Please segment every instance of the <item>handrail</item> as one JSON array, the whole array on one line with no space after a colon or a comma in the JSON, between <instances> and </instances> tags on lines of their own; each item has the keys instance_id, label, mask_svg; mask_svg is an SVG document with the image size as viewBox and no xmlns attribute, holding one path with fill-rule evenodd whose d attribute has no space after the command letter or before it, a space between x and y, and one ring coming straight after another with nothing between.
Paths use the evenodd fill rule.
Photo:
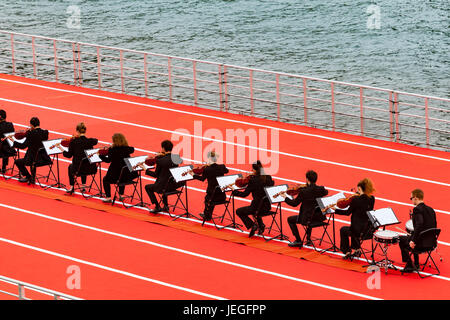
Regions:
<instances>
[{"instance_id":1,"label":"handrail","mask_svg":"<svg viewBox=\"0 0 450 320\"><path fill-rule=\"evenodd\" d=\"M10 278L4 276L0 276L0 281L12 284L17 285L18 289L18 294L11 293L0 289L0 293L10 295L16 297L20 300L32 300L25 296L25 289L29 289L41 293L51 296L56 300L64 299L65 300L83 300L83 299L48 289L21 281Z\"/></svg>"},{"instance_id":2,"label":"handrail","mask_svg":"<svg viewBox=\"0 0 450 320\"><path fill-rule=\"evenodd\" d=\"M55 81L74 85L154 98L235 113L241 113L281 121L287 121L309 126L330 129L334 131L351 132L362 136L375 137L395 142L408 143L426 147L450 151L450 136L446 130L447 118L450 113L450 99L358 84L324 79L308 76L239 66L149 52L26 34L0 30L0 72L26 76L45 80L54 78ZM422 130L404 130L403 127L415 127Z\"/></svg>"}]
</instances>

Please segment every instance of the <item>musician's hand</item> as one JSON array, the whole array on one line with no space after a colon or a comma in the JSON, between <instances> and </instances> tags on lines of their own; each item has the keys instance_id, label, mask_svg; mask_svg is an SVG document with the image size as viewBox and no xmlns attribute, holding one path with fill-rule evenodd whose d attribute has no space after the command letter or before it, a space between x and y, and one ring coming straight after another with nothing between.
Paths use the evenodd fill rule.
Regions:
<instances>
[{"instance_id":1,"label":"musician's hand","mask_svg":"<svg viewBox=\"0 0 450 320\"><path fill-rule=\"evenodd\" d=\"M279 193L281 194L279 195L285 199L287 198L287 196L285 192L281 192L283 193Z\"/></svg>"},{"instance_id":2,"label":"musician's hand","mask_svg":"<svg viewBox=\"0 0 450 320\"><path fill-rule=\"evenodd\" d=\"M413 250L415 246L415 243L412 241L410 241L409 245Z\"/></svg>"},{"instance_id":3,"label":"musician's hand","mask_svg":"<svg viewBox=\"0 0 450 320\"><path fill-rule=\"evenodd\" d=\"M63 152L64 152L64 148L60 145L58 145L58 148Z\"/></svg>"},{"instance_id":4,"label":"musician's hand","mask_svg":"<svg viewBox=\"0 0 450 320\"><path fill-rule=\"evenodd\" d=\"M13 142L14 142L13 137L12 135L8 136L7 139L8 139Z\"/></svg>"}]
</instances>

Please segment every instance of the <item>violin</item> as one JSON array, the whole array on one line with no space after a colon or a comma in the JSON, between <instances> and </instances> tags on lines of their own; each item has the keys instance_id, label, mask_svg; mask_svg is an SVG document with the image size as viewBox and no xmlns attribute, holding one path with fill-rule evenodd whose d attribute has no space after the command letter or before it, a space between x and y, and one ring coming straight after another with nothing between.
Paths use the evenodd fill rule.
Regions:
<instances>
[{"instance_id":1,"label":"violin","mask_svg":"<svg viewBox=\"0 0 450 320\"><path fill-rule=\"evenodd\" d=\"M93 156L98 154L99 155L104 156L108 155L109 152L109 148L110 150L111 146L106 146L102 148L101 148L97 151L89 155L87 158L92 158Z\"/></svg>"},{"instance_id":2,"label":"violin","mask_svg":"<svg viewBox=\"0 0 450 320\"><path fill-rule=\"evenodd\" d=\"M80 137L75 135L70 138L66 138L62 140L60 140L62 141L51 146L50 147L49 149L54 149L56 147L62 146L66 148L68 148L70 144L74 139Z\"/></svg>"},{"instance_id":3,"label":"violin","mask_svg":"<svg viewBox=\"0 0 450 320\"><path fill-rule=\"evenodd\" d=\"M356 193L344 198L340 199L334 204L329 205L323 209L322 208L322 212L324 212L333 207L336 206L340 209L344 209L350 205L353 200L354 199L360 195L357 193Z\"/></svg>"},{"instance_id":4,"label":"violin","mask_svg":"<svg viewBox=\"0 0 450 320\"><path fill-rule=\"evenodd\" d=\"M186 171L181 174L183 176L185 176L190 173L195 173L193 174L199 175L203 174L204 169L210 165L211 164L204 164L193 167L193 168Z\"/></svg>"},{"instance_id":5,"label":"violin","mask_svg":"<svg viewBox=\"0 0 450 320\"><path fill-rule=\"evenodd\" d=\"M2 141L13 136L14 136L14 138L18 140L22 140L22 139L26 138L27 134L33 129L31 128L26 129L28 130L21 130L17 132L14 133L14 135L9 136L2 139Z\"/></svg>"},{"instance_id":6,"label":"violin","mask_svg":"<svg viewBox=\"0 0 450 320\"><path fill-rule=\"evenodd\" d=\"M247 186L251 178L251 176L254 176L254 174L249 174L245 176L237 179L236 180L234 184L239 188L243 188Z\"/></svg>"},{"instance_id":7,"label":"violin","mask_svg":"<svg viewBox=\"0 0 450 320\"><path fill-rule=\"evenodd\" d=\"M273 195L273 198L277 198L279 196L283 194L287 194L291 196L293 196L297 195L300 191L301 188L304 188L308 185L306 184L296 184L298 185L291 186L285 191L281 191Z\"/></svg>"},{"instance_id":8,"label":"violin","mask_svg":"<svg viewBox=\"0 0 450 320\"><path fill-rule=\"evenodd\" d=\"M154 166L156 164L156 160L164 156L169 153L163 152L161 152L152 157L148 157L145 161L145 164L149 166Z\"/></svg>"}]
</instances>

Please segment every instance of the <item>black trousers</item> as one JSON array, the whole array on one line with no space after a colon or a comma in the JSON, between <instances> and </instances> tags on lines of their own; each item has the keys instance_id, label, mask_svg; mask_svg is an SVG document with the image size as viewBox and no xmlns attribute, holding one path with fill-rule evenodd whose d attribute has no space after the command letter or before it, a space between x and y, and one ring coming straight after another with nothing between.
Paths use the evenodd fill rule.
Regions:
<instances>
[{"instance_id":1,"label":"black trousers","mask_svg":"<svg viewBox=\"0 0 450 320\"><path fill-rule=\"evenodd\" d=\"M106 175L103 179L103 187L105 192L105 196L108 198L112 197L111 196L111 184L114 184L118 181L113 181L109 178ZM125 190L125 186L120 186L119 189L119 194L122 195L123 195Z\"/></svg>"},{"instance_id":2,"label":"black trousers","mask_svg":"<svg viewBox=\"0 0 450 320\"><path fill-rule=\"evenodd\" d=\"M297 215L293 216L289 216L287 220L290 228L297 242L301 242L302 240L299 233L298 229L297 224L301 224L299 221L299 216ZM307 226L306 233L307 239L310 240L312 231L312 228L308 227Z\"/></svg>"},{"instance_id":3,"label":"black trousers","mask_svg":"<svg viewBox=\"0 0 450 320\"><path fill-rule=\"evenodd\" d=\"M75 182L75 176L76 172L74 168L73 169L73 164L70 164L68 168L69 182L71 186L74 186ZM85 175L81 175L81 178L82 184L86 184L87 178L87 176Z\"/></svg>"},{"instance_id":4,"label":"black trousers","mask_svg":"<svg viewBox=\"0 0 450 320\"><path fill-rule=\"evenodd\" d=\"M251 229L254 224L254 221L248 216L253 215L254 215L257 223L260 227L264 226L261 216L257 215L256 214L256 210L254 209L250 206L245 206L247 207L242 207L236 210L236 213L242 221L247 229Z\"/></svg>"},{"instance_id":5,"label":"black trousers","mask_svg":"<svg viewBox=\"0 0 450 320\"><path fill-rule=\"evenodd\" d=\"M159 207L159 203L158 201L155 193L160 193L160 187L154 184L149 184L145 186L145 189L148 195L151 202L158 207ZM162 198L164 206L168 206L168 201L167 196L163 194Z\"/></svg>"},{"instance_id":6,"label":"black trousers","mask_svg":"<svg viewBox=\"0 0 450 320\"><path fill-rule=\"evenodd\" d=\"M345 226L340 229L340 249L343 253L347 253L351 251L351 248L355 250L360 249L360 242L359 235L356 235L353 231L352 233L351 227L347 226ZM350 242L351 239L351 244Z\"/></svg>"},{"instance_id":7,"label":"black trousers","mask_svg":"<svg viewBox=\"0 0 450 320\"><path fill-rule=\"evenodd\" d=\"M36 171L36 169L35 168L30 171L32 171L31 175L29 172L26 168L26 161L24 158L20 158L15 160L15 164L17 167L21 175L29 179L33 177L34 179Z\"/></svg>"},{"instance_id":8,"label":"black trousers","mask_svg":"<svg viewBox=\"0 0 450 320\"><path fill-rule=\"evenodd\" d=\"M9 162L9 157L3 157L2 160L2 170L6 170L7 167Z\"/></svg>"},{"instance_id":9,"label":"black trousers","mask_svg":"<svg viewBox=\"0 0 450 320\"><path fill-rule=\"evenodd\" d=\"M410 257L409 252L411 249L409 243L411 240L411 236L400 236L399 246L401 251L402 259L403 262L412 264L412 262ZM419 256L418 254L414 254L414 262L415 264L419 264Z\"/></svg>"},{"instance_id":10,"label":"black trousers","mask_svg":"<svg viewBox=\"0 0 450 320\"><path fill-rule=\"evenodd\" d=\"M207 193L204 200L204 209L203 213L207 219L213 218L212 217L212 216L216 203L221 203L225 201L226 197L225 193L221 193L216 195L211 195Z\"/></svg>"}]
</instances>

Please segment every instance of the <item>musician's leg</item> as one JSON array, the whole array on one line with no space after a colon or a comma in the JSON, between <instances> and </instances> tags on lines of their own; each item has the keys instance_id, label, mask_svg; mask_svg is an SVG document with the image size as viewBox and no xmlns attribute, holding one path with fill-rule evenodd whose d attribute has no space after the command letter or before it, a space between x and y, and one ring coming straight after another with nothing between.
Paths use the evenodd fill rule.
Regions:
<instances>
[{"instance_id":1,"label":"musician's leg","mask_svg":"<svg viewBox=\"0 0 450 320\"><path fill-rule=\"evenodd\" d=\"M288 220L288 224L295 238L295 242L300 243L302 242L298 229L297 224L298 219L298 215L294 215L296 216L292 216L288 217L287 222Z\"/></svg>"},{"instance_id":2,"label":"musician's leg","mask_svg":"<svg viewBox=\"0 0 450 320\"><path fill-rule=\"evenodd\" d=\"M401 252L402 257L402 261L406 263L412 264L409 253L410 245L409 247L410 237L408 236L400 236L399 245Z\"/></svg>"},{"instance_id":3,"label":"musician's leg","mask_svg":"<svg viewBox=\"0 0 450 320\"><path fill-rule=\"evenodd\" d=\"M15 160L15 164L19 170L20 174L27 179L30 179L31 177L30 173L28 171L25 166L25 159L21 158L22 159L17 159Z\"/></svg>"},{"instance_id":4,"label":"musician's leg","mask_svg":"<svg viewBox=\"0 0 450 320\"><path fill-rule=\"evenodd\" d=\"M249 215L253 213L254 212L250 209L252 208L248 206L249 207L242 207L236 210L236 213L242 221L247 229L248 229L252 228L254 224L253 220L249 218Z\"/></svg>"},{"instance_id":5,"label":"musician's leg","mask_svg":"<svg viewBox=\"0 0 450 320\"><path fill-rule=\"evenodd\" d=\"M349 237L351 236L351 232L350 227L346 226L340 228L340 249L344 254L348 254L346 253L351 252L349 241Z\"/></svg>"},{"instance_id":6,"label":"musician's leg","mask_svg":"<svg viewBox=\"0 0 450 320\"><path fill-rule=\"evenodd\" d=\"M74 186L75 182L75 179L73 169L73 164L70 164L68 168L68 170L69 182L70 186Z\"/></svg>"},{"instance_id":7,"label":"musician's leg","mask_svg":"<svg viewBox=\"0 0 450 320\"><path fill-rule=\"evenodd\" d=\"M106 198L109 199L111 198L111 183L107 177L104 177L103 180L103 186Z\"/></svg>"},{"instance_id":8,"label":"musician's leg","mask_svg":"<svg viewBox=\"0 0 450 320\"><path fill-rule=\"evenodd\" d=\"M2 171L3 173L6 172L6 169L8 165L9 159L9 157L3 157L2 162L3 160L2 165Z\"/></svg>"},{"instance_id":9,"label":"musician's leg","mask_svg":"<svg viewBox=\"0 0 450 320\"><path fill-rule=\"evenodd\" d=\"M154 184L149 184L145 186L145 189L148 195L151 202L151 203L155 205L155 208L160 208L158 201L155 194L154 188Z\"/></svg>"}]
</instances>

